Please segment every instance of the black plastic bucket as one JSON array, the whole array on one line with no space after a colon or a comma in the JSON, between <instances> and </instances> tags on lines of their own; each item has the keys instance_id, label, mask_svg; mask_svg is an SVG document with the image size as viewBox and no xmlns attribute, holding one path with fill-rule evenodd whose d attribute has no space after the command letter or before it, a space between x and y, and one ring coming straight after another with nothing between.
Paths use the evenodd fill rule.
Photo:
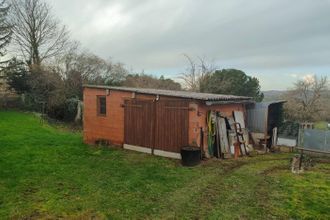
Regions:
<instances>
[{"instance_id":1,"label":"black plastic bucket","mask_svg":"<svg viewBox=\"0 0 330 220\"><path fill-rule=\"evenodd\" d=\"M199 164L201 160L201 152L200 148L191 146L186 146L181 148L181 152L182 164L184 166L194 166Z\"/></svg>"}]
</instances>

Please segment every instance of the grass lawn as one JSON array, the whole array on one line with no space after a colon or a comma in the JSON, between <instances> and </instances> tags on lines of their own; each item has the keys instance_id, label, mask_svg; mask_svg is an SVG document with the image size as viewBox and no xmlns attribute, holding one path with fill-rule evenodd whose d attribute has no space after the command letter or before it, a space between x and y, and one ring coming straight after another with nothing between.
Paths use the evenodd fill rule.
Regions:
<instances>
[{"instance_id":1,"label":"grass lawn","mask_svg":"<svg viewBox=\"0 0 330 220\"><path fill-rule=\"evenodd\" d=\"M325 160L319 161L314 168L300 175L292 175L288 169L290 154L272 154L224 161L210 160L197 167L191 168L182 167L178 161L119 149L111 149L90 147L82 143L81 133L73 133L44 124L32 114L0 111L0 219L56 219L60 218L79 219L124 219L128 218L141 219L269 219L300 219L304 218L315 219L330 219L330 164Z\"/></svg>"},{"instance_id":2,"label":"grass lawn","mask_svg":"<svg viewBox=\"0 0 330 220\"><path fill-rule=\"evenodd\" d=\"M318 121L320 122L316 122L314 125L316 129L324 130L328 130L328 123L324 121Z\"/></svg>"}]
</instances>

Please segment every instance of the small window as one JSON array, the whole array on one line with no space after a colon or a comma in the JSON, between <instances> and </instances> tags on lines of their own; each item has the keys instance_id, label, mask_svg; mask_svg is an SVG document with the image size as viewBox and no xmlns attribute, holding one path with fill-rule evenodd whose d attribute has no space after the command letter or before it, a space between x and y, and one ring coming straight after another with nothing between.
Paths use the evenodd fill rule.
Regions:
<instances>
[{"instance_id":1,"label":"small window","mask_svg":"<svg viewBox=\"0 0 330 220\"><path fill-rule=\"evenodd\" d=\"M106 96L97 96L97 109L98 115L102 116L106 116Z\"/></svg>"}]
</instances>

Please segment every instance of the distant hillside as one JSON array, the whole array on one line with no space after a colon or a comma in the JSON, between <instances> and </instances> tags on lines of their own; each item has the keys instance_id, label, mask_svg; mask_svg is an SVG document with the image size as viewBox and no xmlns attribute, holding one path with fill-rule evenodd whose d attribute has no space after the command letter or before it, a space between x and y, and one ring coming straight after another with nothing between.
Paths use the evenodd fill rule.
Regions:
<instances>
[{"instance_id":1,"label":"distant hillside","mask_svg":"<svg viewBox=\"0 0 330 220\"><path fill-rule=\"evenodd\" d=\"M269 101L280 100L282 95L286 92L282 90L269 90L267 91L262 91L264 94L264 100L262 101Z\"/></svg>"},{"instance_id":2,"label":"distant hillside","mask_svg":"<svg viewBox=\"0 0 330 220\"><path fill-rule=\"evenodd\" d=\"M262 91L264 94L264 100L262 101L271 101L284 99L281 96L287 91L281 90L268 90L266 91ZM330 90L327 90L322 93L322 97L326 99L327 100L329 100L330 98Z\"/></svg>"}]
</instances>

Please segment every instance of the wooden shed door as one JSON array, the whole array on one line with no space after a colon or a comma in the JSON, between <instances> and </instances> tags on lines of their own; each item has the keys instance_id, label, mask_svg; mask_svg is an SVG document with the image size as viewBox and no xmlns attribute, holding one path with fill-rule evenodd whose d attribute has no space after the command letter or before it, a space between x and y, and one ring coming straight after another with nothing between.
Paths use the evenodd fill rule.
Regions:
<instances>
[{"instance_id":1,"label":"wooden shed door","mask_svg":"<svg viewBox=\"0 0 330 220\"><path fill-rule=\"evenodd\" d=\"M188 135L189 121L188 102L183 101L161 100L156 102L145 100L132 99L132 100L125 100L124 132L126 144L151 148L164 151L179 153L182 146L188 145L189 140Z\"/></svg>"},{"instance_id":2,"label":"wooden shed door","mask_svg":"<svg viewBox=\"0 0 330 220\"><path fill-rule=\"evenodd\" d=\"M124 135L125 143L127 144L146 147L152 148L154 141L154 125L155 109L154 102L147 100L141 100L134 99L130 100L125 100L124 121Z\"/></svg>"},{"instance_id":3,"label":"wooden shed door","mask_svg":"<svg viewBox=\"0 0 330 220\"><path fill-rule=\"evenodd\" d=\"M158 101L156 108L157 115L156 116L156 122L155 143L154 147L159 150L179 153L181 148L182 147L188 145L189 140L188 135L189 119L189 115L188 102L182 101L170 101L167 100L163 101Z\"/></svg>"}]
</instances>

